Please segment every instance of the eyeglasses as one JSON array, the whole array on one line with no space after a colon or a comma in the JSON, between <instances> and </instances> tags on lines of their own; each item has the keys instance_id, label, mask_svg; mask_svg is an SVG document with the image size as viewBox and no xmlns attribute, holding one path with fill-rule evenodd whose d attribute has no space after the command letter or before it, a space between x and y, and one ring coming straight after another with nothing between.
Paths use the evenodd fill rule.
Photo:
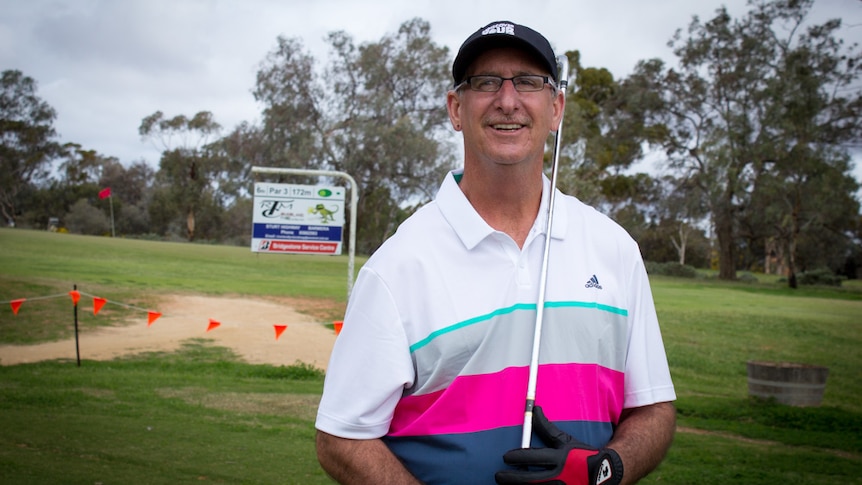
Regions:
<instances>
[{"instance_id":1,"label":"eyeglasses","mask_svg":"<svg viewBox=\"0 0 862 485\"><path fill-rule=\"evenodd\" d=\"M543 90L546 83L555 88L555 85L548 76L532 75L521 75L507 78L491 75L480 75L467 77L460 85L456 87L456 91L467 84L472 91L486 92L490 93L499 91L506 80L512 81L515 90L519 92L535 92Z\"/></svg>"}]
</instances>

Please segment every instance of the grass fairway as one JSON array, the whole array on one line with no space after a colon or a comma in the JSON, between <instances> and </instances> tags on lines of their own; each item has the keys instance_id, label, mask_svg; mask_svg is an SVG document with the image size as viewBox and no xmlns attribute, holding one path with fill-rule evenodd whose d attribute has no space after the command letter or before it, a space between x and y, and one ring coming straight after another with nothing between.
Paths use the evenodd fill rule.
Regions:
<instances>
[{"instance_id":1,"label":"grass fairway","mask_svg":"<svg viewBox=\"0 0 862 485\"><path fill-rule=\"evenodd\" d=\"M314 432L312 424L323 382L319 371L299 366L278 368L240 364L230 352L191 341L182 351L169 355L153 354L133 359L104 362L86 361L81 368L60 361L0 368L0 423L0 475L7 484L168 484L187 483L260 484L269 483L314 484L331 483L314 460Z\"/></svg>"},{"instance_id":2,"label":"grass fairway","mask_svg":"<svg viewBox=\"0 0 862 485\"><path fill-rule=\"evenodd\" d=\"M754 285L652 277L653 291L677 393L678 424L681 428L664 464L641 483L723 484L733 482L749 484L797 484L862 483L862 351L862 291L857 282L851 282L842 289L806 288L794 291L771 283ZM796 408L750 399L747 394L746 362L750 360L784 361L823 365L831 369L821 408Z\"/></svg>"},{"instance_id":3,"label":"grass fairway","mask_svg":"<svg viewBox=\"0 0 862 485\"><path fill-rule=\"evenodd\" d=\"M242 363L232 352L195 339L177 353L146 355L107 362L85 361L80 368L66 361L0 367L0 476L3 482L21 484L166 483L331 483L318 466L313 451L313 422L323 377L306 366L277 367ZM842 289L806 288L794 292L764 278L757 285L654 277L653 290L677 392L680 430L664 464L642 483L701 484L862 484L862 302L862 285L848 281ZM261 256L241 248L86 237L0 228L0 301L39 295L64 294L75 283L84 291L145 306L154 306L162 295L176 293L309 297L338 309L345 303L346 257ZM830 372L823 407L793 408L747 398L745 362L752 359L801 362L829 366ZM0 308L0 343L24 343L55 339L68 334L69 300L28 301L19 316L13 316L8 304ZM104 324L114 324L124 319L123 309L110 309Z\"/></svg>"},{"instance_id":4,"label":"grass fairway","mask_svg":"<svg viewBox=\"0 0 862 485\"><path fill-rule=\"evenodd\" d=\"M194 292L218 295L229 294L284 296L310 296L344 301L347 289L347 256L313 256L252 253L249 248L108 238L22 230L0 229L0 262L3 276L11 279L62 282L70 289L74 282L83 287L172 293ZM357 268L364 261L357 257Z\"/></svg>"}]
</instances>

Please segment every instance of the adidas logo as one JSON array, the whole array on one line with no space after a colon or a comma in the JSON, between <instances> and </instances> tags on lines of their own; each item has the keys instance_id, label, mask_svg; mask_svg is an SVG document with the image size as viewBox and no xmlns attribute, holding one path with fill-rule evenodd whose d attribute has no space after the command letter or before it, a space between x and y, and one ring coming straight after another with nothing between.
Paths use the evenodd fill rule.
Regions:
<instances>
[{"instance_id":1,"label":"adidas logo","mask_svg":"<svg viewBox=\"0 0 862 485\"><path fill-rule=\"evenodd\" d=\"M602 288L596 276L594 274L585 285L585 288L595 288L601 290Z\"/></svg>"}]
</instances>

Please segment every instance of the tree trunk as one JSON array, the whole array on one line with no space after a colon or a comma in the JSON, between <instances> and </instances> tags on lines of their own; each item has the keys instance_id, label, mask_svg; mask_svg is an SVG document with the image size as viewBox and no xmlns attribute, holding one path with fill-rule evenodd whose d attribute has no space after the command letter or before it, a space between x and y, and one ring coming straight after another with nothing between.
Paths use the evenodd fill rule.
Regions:
<instances>
[{"instance_id":1,"label":"tree trunk","mask_svg":"<svg viewBox=\"0 0 862 485\"><path fill-rule=\"evenodd\" d=\"M799 217L799 212L800 202L798 196L794 198L793 207L791 213L791 227L787 253L789 278L788 279L788 284L791 289L798 289L798 284L796 274L795 256L800 232Z\"/></svg>"},{"instance_id":2,"label":"tree trunk","mask_svg":"<svg viewBox=\"0 0 862 485\"><path fill-rule=\"evenodd\" d=\"M10 225L14 227L15 225L14 208L8 211L7 212L6 204L0 204L0 212L4 218L3 223L5 225Z\"/></svg>"},{"instance_id":3,"label":"tree trunk","mask_svg":"<svg viewBox=\"0 0 862 485\"><path fill-rule=\"evenodd\" d=\"M733 233L733 224L729 213L725 213L729 209L724 208L716 214L716 234L719 246L719 279L726 280L736 280L736 275L735 262L736 258L735 243L735 239Z\"/></svg>"},{"instance_id":4,"label":"tree trunk","mask_svg":"<svg viewBox=\"0 0 862 485\"><path fill-rule=\"evenodd\" d=\"M679 226L678 232L680 239L678 245L675 244L677 247L679 258L679 263L681 266L685 265L685 257L688 235L689 232L687 227L681 222Z\"/></svg>"},{"instance_id":5,"label":"tree trunk","mask_svg":"<svg viewBox=\"0 0 862 485\"><path fill-rule=\"evenodd\" d=\"M795 289L799 286L798 285L796 275L795 259L796 241L797 234L792 234L789 242L788 243L788 252L787 256L788 262L788 284L790 288Z\"/></svg>"},{"instance_id":6,"label":"tree trunk","mask_svg":"<svg viewBox=\"0 0 862 485\"><path fill-rule=\"evenodd\" d=\"M195 217L193 209L189 209L187 217L187 233L188 241L193 241L195 232Z\"/></svg>"}]
</instances>

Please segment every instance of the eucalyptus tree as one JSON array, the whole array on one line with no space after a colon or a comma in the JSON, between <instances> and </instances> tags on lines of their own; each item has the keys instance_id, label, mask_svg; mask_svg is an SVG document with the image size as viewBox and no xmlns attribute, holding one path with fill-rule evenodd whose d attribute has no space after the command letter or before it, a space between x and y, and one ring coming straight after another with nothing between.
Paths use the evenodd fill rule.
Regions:
<instances>
[{"instance_id":1,"label":"eucalyptus tree","mask_svg":"<svg viewBox=\"0 0 862 485\"><path fill-rule=\"evenodd\" d=\"M558 185L561 189L598 208L618 221L638 240L650 226L658 182L648 173L632 173L632 166L645 157L644 147L651 135L645 124L647 110L654 95L631 87L626 80L619 81L605 68L581 66L579 51L568 51L571 74L570 91L567 95L565 121L563 125L563 149L561 153Z\"/></svg>"},{"instance_id":2,"label":"eucalyptus tree","mask_svg":"<svg viewBox=\"0 0 862 485\"><path fill-rule=\"evenodd\" d=\"M691 185L692 181L684 179L678 179L668 175L660 178L657 184L658 188L658 195L655 200L654 207L658 219L665 230L661 233L662 238L667 246L672 246L676 252L678 264L684 265L696 258L687 258L688 253L694 250L702 250L696 243L703 239L703 221L707 219L708 211L700 197ZM702 254L700 260L706 259L707 254Z\"/></svg>"},{"instance_id":3,"label":"eucalyptus tree","mask_svg":"<svg viewBox=\"0 0 862 485\"><path fill-rule=\"evenodd\" d=\"M796 273L801 263L804 270L821 266L840 268L844 262L828 255L846 257L848 244L852 244L853 219L859 212L859 203L855 198L859 185L852 175L848 149L851 144L858 144L862 130L862 88L858 84L862 75L862 56L856 46L845 50L842 40L836 37L842 21L835 19L811 27L795 39L791 37L778 43L781 54L780 75L771 80L771 93L776 102L770 106L774 139L772 158L754 166L759 178L764 181L764 198L771 202L772 216L763 223L774 230L772 235L785 251L789 285L796 288ZM794 25L798 26L804 17L804 11L793 12ZM749 214L759 221L764 219L757 214Z\"/></svg>"},{"instance_id":4,"label":"eucalyptus tree","mask_svg":"<svg viewBox=\"0 0 862 485\"><path fill-rule=\"evenodd\" d=\"M70 222L69 217L73 212L77 214L103 212L103 217L84 217L88 219L109 220L110 208L109 201L100 201L97 194L105 187L99 184L106 165L120 163L114 158L105 156L92 149L85 149L79 144L70 142L62 145L57 161L56 169L53 176L40 193L38 198L41 206L36 213L28 215L33 221L46 220L50 217L59 217L62 225L74 232L76 224ZM118 198L114 207L119 210L121 205Z\"/></svg>"},{"instance_id":5,"label":"eucalyptus tree","mask_svg":"<svg viewBox=\"0 0 862 485\"><path fill-rule=\"evenodd\" d=\"M842 270L847 260L862 247L854 237L860 206L854 195L859 190L859 184L850 173L850 158L846 155L824 147L814 150L797 144L786 157L794 157L791 164L785 158L766 161L757 177L757 189L753 194L750 208L741 222L742 234L752 245L763 246L766 242L775 249L787 274L789 286L796 288L796 272L826 267L834 271Z\"/></svg>"},{"instance_id":6,"label":"eucalyptus tree","mask_svg":"<svg viewBox=\"0 0 862 485\"><path fill-rule=\"evenodd\" d=\"M34 79L17 70L5 70L0 77L0 213L8 224L14 224L22 210L21 206L22 194L35 183L45 179L48 175L51 162L60 150L53 123L56 118L56 111L46 102L37 96L37 84Z\"/></svg>"},{"instance_id":7,"label":"eucalyptus tree","mask_svg":"<svg viewBox=\"0 0 862 485\"><path fill-rule=\"evenodd\" d=\"M276 48L267 55L259 70L254 96L263 106L263 118L258 133L245 132L245 144L234 142L233 147L243 147L251 163L280 167L297 167L343 171L352 175L360 186L360 198L357 251L370 253L389 235L411 206L431 199L444 170L454 167L453 139L445 107L446 90L451 87L449 50L432 42L430 26L425 20L413 19L402 24L396 33L383 36L379 41L358 44L344 31L330 33L326 39L330 48L330 60L321 68L299 39L279 37Z\"/></svg>"},{"instance_id":8,"label":"eucalyptus tree","mask_svg":"<svg viewBox=\"0 0 862 485\"><path fill-rule=\"evenodd\" d=\"M809 27L807 19L814 0L778 0L766 2L750 0L751 9L742 19L733 19L724 7L717 10L715 18L703 23L696 16L688 27L686 39L679 30L670 43L678 59L677 67L666 68L660 60L641 61L630 80L647 91L661 94L661 104L652 110L650 122L668 156L668 165L679 177L694 182L709 209L719 249L719 277L733 280L739 261L740 226L751 221L759 190L768 186L789 192L811 163L831 164L830 160L840 160L829 153L847 153L847 143L858 140L862 102L858 85L861 64L856 46L845 47L839 37L840 19ZM793 204L785 204L770 224L783 230L775 233L781 237L799 237L794 225ZM777 174L766 169L770 161L780 164L783 181L766 184L763 177Z\"/></svg>"},{"instance_id":9,"label":"eucalyptus tree","mask_svg":"<svg viewBox=\"0 0 862 485\"><path fill-rule=\"evenodd\" d=\"M322 153L321 134L327 129L324 111L325 92L320 74L316 71L314 57L306 51L301 39L278 36L276 47L267 54L259 69L253 94L256 100L263 105L261 126L254 133L246 129L235 131L233 149L243 148L246 153L233 153L245 158L252 164L283 168L313 168L320 163Z\"/></svg>"},{"instance_id":10,"label":"eucalyptus tree","mask_svg":"<svg viewBox=\"0 0 862 485\"><path fill-rule=\"evenodd\" d=\"M200 232L200 220L202 213L207 215L204 231L211 239L217 237L218 198L216 194L217 184L213 183L220 168L216 160L206 148L211 138L218 134L220 127L209 111L202 111L190 118L183 115L166 118L160 110L144 118L139 128L139 134L145 139L149 139L160 146L163 151L156 177L156 187L150 209L151 222L158 224L160 232L168 231L171 225L184 218L186 238L191 242Z\"/></svg>"},{"instance_id":11,"label":"eucalyptus tree","mask_svg":"<svg viewBox=\"0 0 862 485\"><path fill-rule=\"evenodd\" d=\"M144 160L139 160L125 166L115 159L110 158L104 161L99 179L98 187L110 187L115 199L116 219L116 230L118 234L145 234L151 232L150 225L149 205L152 199L155 174L154 168Z\"/></svg>"}]
</instances>

